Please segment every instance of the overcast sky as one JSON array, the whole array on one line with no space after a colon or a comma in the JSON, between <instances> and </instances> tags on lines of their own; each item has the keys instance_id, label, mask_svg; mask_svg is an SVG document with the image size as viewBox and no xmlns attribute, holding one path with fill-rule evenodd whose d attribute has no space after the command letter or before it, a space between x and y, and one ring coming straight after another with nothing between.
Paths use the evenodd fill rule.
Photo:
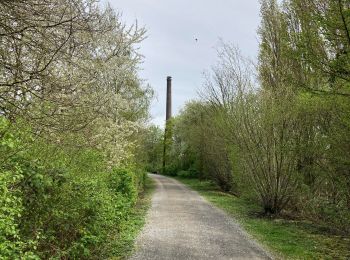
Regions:
<instances>
[{"instance_id":1,"label":"overcast sky","mask_svg":"<svg viewBox=\"0 0 350 260\"><path fill-rule=\"evenodd\" d=\"M139 24L145 26L147 30L147 38L141 45L141 52L145 57L141 75L155 89L156 95L151 108L152 120L155 124L163 126L165 119L166 76L173 76L173 114L177 113L186 102L197 97L197 92L203 82L203 72L210 69L216 60L215 46L217 46L220 38L227 42L231 42L238 46L244 54L254 59L257 55L258 46L257 29L260 21L259 10L259 0L126 0L110 0L109 2L117 12L122 12L122 19L128 24L132 24L137 20Z\"/></svg>"}]
</instances>

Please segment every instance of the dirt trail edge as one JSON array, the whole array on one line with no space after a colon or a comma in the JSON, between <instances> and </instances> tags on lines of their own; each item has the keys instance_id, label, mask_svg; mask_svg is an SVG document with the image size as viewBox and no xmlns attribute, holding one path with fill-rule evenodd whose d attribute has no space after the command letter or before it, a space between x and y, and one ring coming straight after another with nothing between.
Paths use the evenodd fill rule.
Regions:
<instances>
[{"instance_id":1,"label":"dirt trail edge","mask_svg":"<svg viewBox=\"0 0 350 260\"><path fill-rule=\"evenodd\" d=\"M237 222L221 210L212 205L196 192L188 188L179 182L171 178L159 175L149 174L149 176L155 180L157 187L152 200L152 206L148 214L146 225L137 239L135 254L129 259L134 260L160 259L158 260L178 259L271 259L271 256L247 235L242 229Z\"/></svg>"}]
</instances>

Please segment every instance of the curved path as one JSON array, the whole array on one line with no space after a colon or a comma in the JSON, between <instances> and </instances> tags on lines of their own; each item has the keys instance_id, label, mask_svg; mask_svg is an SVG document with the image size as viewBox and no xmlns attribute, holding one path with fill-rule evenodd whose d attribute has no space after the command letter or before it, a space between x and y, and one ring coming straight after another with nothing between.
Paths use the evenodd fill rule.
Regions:
<instances>
[{"instance_id":1,"label":"curved path","mask_svg":"<svg viewBox=\"0 0 350 260\"><path fill-rule=\"evenodd\" d=\"M246 234L234 220L219 209L210 204L196 192L191 190L184 185L173 179L164 176L149 174L157 182L157 188L153 197L152 205L147 218L147 222L136 243L136 253L130 258L134 260L149 260L157 259L161 260L172 259L263 259L270 259L269 255Z\"/></svg>"}]
</instances>

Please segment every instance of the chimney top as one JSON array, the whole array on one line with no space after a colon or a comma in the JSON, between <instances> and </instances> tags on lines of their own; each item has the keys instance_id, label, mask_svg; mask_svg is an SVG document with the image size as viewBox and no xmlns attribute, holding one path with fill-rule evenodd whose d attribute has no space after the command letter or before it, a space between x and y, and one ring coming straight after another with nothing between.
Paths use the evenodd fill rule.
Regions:
<instances>
[{"instance_id":1,"label":"chimney top","mask_svg":"<svg viewBox=\"0 0 350 260\"><path fill-rule=\"evenodd\" d=\"M167 80L171 80L173 78L171 76L167 76Z\"/></svg>"}]
</instances>

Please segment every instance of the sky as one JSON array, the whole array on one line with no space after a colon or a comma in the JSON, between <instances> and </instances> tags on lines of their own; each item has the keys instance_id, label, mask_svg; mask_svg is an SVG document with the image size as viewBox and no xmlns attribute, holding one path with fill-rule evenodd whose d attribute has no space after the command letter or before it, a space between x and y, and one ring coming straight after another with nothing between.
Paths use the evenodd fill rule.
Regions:
<instances>
[{"instance_id":1,"label":"sky","mask_svg":"<svg viewBox=\"0 0 350 260\"><path fill-rule=\"evenodd\" d=\"M258 41L257 30L260 22L259 7L259 0L108 0L112 7L118 12L122 13L122 19L127 25L131 25L137 20L138 24L145 27L147 31L147 38L139 45L141 54L145 56L144 62L141 66L140 76L155 90L155 97L151 106L152 123L163 127L165 119L166 76L172 76L172 105L173 115L176 115L186 102L198 97L198 91L204 82L203 73L211 68L217 60L216 49L221 39L225 42L233 43L240 48L243 54L252 58L256 58L258 50ZM103 5L108 1L104 0Z\"/></svg>"}]
</instances>

